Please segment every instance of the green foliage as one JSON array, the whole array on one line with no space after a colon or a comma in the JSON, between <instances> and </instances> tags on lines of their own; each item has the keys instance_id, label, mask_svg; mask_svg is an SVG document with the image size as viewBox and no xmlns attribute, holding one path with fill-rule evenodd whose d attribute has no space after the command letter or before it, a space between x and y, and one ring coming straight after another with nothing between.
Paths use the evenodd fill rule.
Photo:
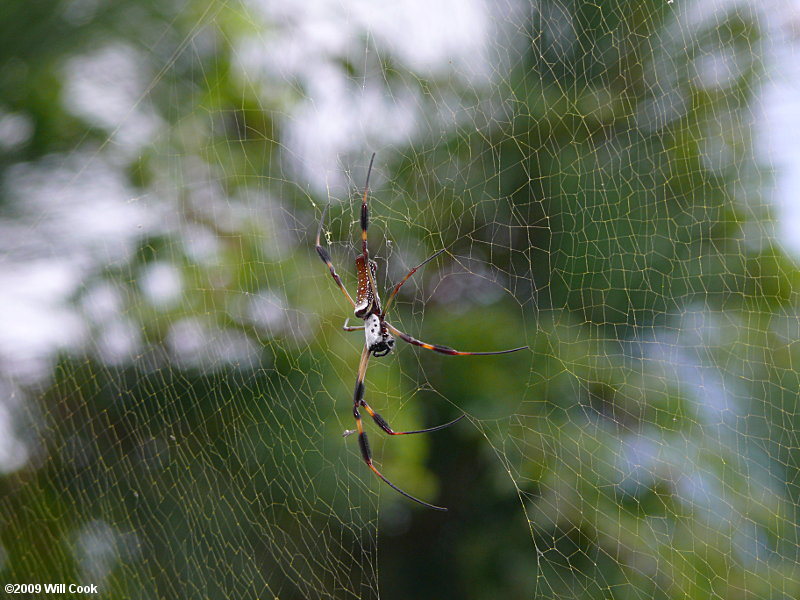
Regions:
<instances>
[{"instance_id":1,"label":"green foliage","mask_svg":"<svg viewBox=\"0 0 800 600\"><path fill-rule=\"evenodd\" d=\"M665 1L593 3L558 1L539 2L517 30L507 70L489 90L418 76L386 54L379 64L385 82L411 82L439 109L449 94L487 104L476 121L381 155L381 182L372 195L371 239L383 286L443 246L448 250L402 290L392 320L413 336L463 349L496 349L529 343L532 351L504 357L454 359L403 347L386 361L373 360L367 380L368 401L398 429L417 429L468 414L458 426L432 435L372 440L382 470L408 491L452 508L446 517L421 511L371 477L343 430L351 427L350 398L362 337L338 330L350 310L312 250L321 205L331 202L325 241L348 288L355 288L351 253L358 236L357 204L318 196L291 172L280 123L307 91L291 80L260 87L237 71L236 38L271 35L239 4L188 1L167 14L155 3L122 2L79 25L36 19L14 2L7 6L0 85L10 91L0 109L26 112L36 131L19 155L2 154L2 168L87 146L114 145L114 135L64 109L62 62L102 40L143 48L150 85L143 98L162 119L163 129L124 165L129 185L164 214L164 226L142 235L130 261L112 262L80 287L75 305L98 283L111 283L141 343L141 352L117 365L92 352L62 355L51 382L31 394L31 432L39 454L22 469L0 478L5 582L90 581L92 558L81 557L76 538L112 526L103 597L378 597L397 598L764 598L800 596L796 566L798 506L798 268L771 235L770 207L758 194L770 181L752 146L752 103L764 70L757 54L762 32L745 9L693 25ZM167 263L184 283L178 301L163 306L148 299L141 282L148 268ZM194 362L178 359L170 337L185 322L206 332ZM727 57L732 75L723 86L703 82L701 61L716 52ZM356 82L365 77L358 61L340 57L334 62ZM274 316L261 322L247 315L254 299ZM191 245L202 234L215 249L206 256ZM236 359L240 346L257 347L256 358ZM56 3L36 3L39 16L58 12ZM103 324L89 323L94 340ZM30 45L34 34L52 41Z\"/></svg>"}]
</instances>

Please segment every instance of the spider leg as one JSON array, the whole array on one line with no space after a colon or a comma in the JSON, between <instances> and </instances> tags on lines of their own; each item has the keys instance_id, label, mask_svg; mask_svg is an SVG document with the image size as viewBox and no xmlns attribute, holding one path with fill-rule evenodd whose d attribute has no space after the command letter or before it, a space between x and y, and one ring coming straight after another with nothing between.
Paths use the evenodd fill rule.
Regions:
<instances>
[{"instance_id":1,"label":"spider leg","mask_svg":"<svg viewBox=\"0 0 800 600\"><path fill-rule=\"evenodd\" d=\"M447 249L443 248L428 258L418 265L412 268L408 273L394 288L388 298L381 314L381 317L384 317L393 299L405 282L420 268L438 256Z\"/></svg>"},{"instance_id":2,"label":"spider leg","mask_svg":"<svg viewBox=\"0 0 800 600\"><path fill-rule=\"evenodd\" d=\"M370 355L369 348L365 345L361 358L354 394L353 415L356 421L360 449L363 459L367 465L379 478L396 491L407 498L429 508L441 511L447 511L446 508L433 505L417 498L402 490L382 475L374 465L372 461L372 454L367 435L363 428L362 420L358 408L363 403L364 387L364 380L368 362ZM345 436L350 434L354 432L345 432Z\"/></svg>"},{"instance_id":3,"label":"spider leg","mask_svg":"<svg viewBox=\"0 0 800 600\"><path fill-rule=\"evenodd\" d=\"M326 264L329 269L330 273L338 286L344 294L351 305L355 308L355 303L344 286L332 263L331 258L327 250L320 245L320 239L324 221L329 205L326 205L321 218L316 237L316 250L322 261Z\"/></svg>"},{"instance_id":4,"label":"spider leg","mask_svg":"<svg viewBox=\"0 0 800 600\"><path fill-rule=\"evenodd\" d=\"M427 343L419 340L399 330L387 321L384 321L388 329L395 335L399 337L407 343L440 353L453 356L480 355L493 355L506 354L530 348L526 346L506 350L485 352L466 352L458 351L452 348L445 346Z\"/></svg>"},{"instance_id":5,"label":"spider leg","mask_svg":"<svg viewBox=\"0 0 800 600\"><path fill-rule=\"evenodd\" d=\"M462 415L451 421L441 425L421 430L406 431L398 432L392 430L387 421L378 413L373 410L363 399L360 404L368 413L379 427L389 435L405 435L427 433L437 431L453 425L464 418L467 415Z\"/></svg>"},{"instance_id":6,"label":"spider leg","mask_svg":"<svg viewBox=\"0 0 800 600\"><path fill-rule=\"evenodd\" d=\"M349 321L349 317L345 322L343 326L343 330L347 332L350 332L359 330L363 330L365 327L364 325L358 326L350 326L348 325Z\"/></svg>"}]
</instances>

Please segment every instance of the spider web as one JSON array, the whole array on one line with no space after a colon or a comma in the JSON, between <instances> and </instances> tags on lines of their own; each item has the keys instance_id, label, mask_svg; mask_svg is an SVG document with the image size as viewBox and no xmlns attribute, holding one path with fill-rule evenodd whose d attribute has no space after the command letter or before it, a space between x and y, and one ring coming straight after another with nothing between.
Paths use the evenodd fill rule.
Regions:
<instances>
[{"instance_id":1,"label":"spider web","mask_svg":"<svg viewBox=\"0 0 800 600\"><path fill-rule=\"evenodd\" d=\"M794 3L716 0L625 2L395 2L389 7L359 1L123 3L75 1L6 8L0 111L3 255L0 265L0 471L0 562L4 583L96 583L103 598L798 598L798 313L794 184L797 95L792 83L798 9ZM405 284L388 319L418 339L478 352L530 344L530 351L495 357L445 357L406 345L368 367L365 398L398 430L426 428L467 414L456 426L430 435L386 439L367 421L377 465L398 486L451 512L427 511L395 493L368 472L352 436L351 394L364 336L340 329L351 310L312 249L323 206L330 205L322 239L349 291L355 292L354 257L360 248L359 197L373 150L369 241L383 291L428 256L447 249Z\"/></svg>"}]
</instances>

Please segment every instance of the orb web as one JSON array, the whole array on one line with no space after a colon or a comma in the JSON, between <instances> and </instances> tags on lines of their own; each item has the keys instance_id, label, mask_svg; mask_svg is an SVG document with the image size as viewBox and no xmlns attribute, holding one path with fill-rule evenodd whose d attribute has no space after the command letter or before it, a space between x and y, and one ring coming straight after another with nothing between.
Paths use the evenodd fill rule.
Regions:
<instances>
[{"instance_id":1,"label":"orb web","mask_svg":"<svg viewBox=\"0 0 800 600\"><path fill-rule=\"evenodd\" d=\"M53 45L22 44L32 25L13 10L7 22L21 24L0 79L15 93L0 105L3 249L0 366L1 567L6 581L96 583L104 597L310 598L445 597L627 598L796 597L800 586L797 570L797 253L792 191L796 94L791 85L797 7L789 3L754 4L716 0L627 2L396 2L390 7L358 2L187 2L178 7L70 2L44 27ZM445 515L427 512L386 487L363 464L354 438L340 435L353 427L351 397L364 334L340 328L352 311L313 250L317 222L329 205L322 241L351 294L355 291L361 194L371 153L378 153L371 181L369 242L382 294L424 259L444 249L403 287L388 318L413 337L469 351L491 351L528 344L531 351L493 357L445 357L406 344L368 367L365 398L398 430L427 428L467 414L456 426L429 435L388 439L366 422L382 473L414 495L451 508Z\"/></svg>"}]
</instances>

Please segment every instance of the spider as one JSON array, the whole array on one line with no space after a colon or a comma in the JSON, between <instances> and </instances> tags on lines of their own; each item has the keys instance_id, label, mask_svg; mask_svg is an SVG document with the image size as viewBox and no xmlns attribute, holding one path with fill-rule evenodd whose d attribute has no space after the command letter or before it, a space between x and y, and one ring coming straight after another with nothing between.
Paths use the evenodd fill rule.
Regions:
<instances>
[{"instance_id":1,"label":"spider","mask_svg":"<svg viewBox=\"0 0 800 600\"><path fill-rule=\"evenodd\" d=\"M414 431L394 431L383 417L373 410L364 399L365 388L364 383L369 357L383 357L392 352L395 342L393 335L410 344L450 356L487 355L505 354L527 349L528 346L493 352L464 352L445 346L423 342L399 330L385 319L386 313L396 295L405 282L420 268L441 254L445 249L440 250L409 271L407 275L392 289L383 308L376 288L377 263L369 257L367 238L369 179L375 156L373 152L368 169L362 203L360 220L362 244L362 253L355 258L358 283L356 300L351 297L337 273L327 250L319 244L328 206L323 211L316 237L316 250L339 288L354 309L355 317L364 321L364 325L350 326L348 318L342 328L348 332L363 330L366 338L359 365L353 399L353 414L358 429L343 432L345 437L357 432L362 457L371 471L392 488L407 498L429 508L441 511L448 510L421 500L402 490L386 478L373 464L372 454L367 435L363 427L359 409L363 407L379 428L389 435L407 435L434 432L455 424L467 415L462 415L454 420L438 426Z\"/></svg>"}]
</instances>

